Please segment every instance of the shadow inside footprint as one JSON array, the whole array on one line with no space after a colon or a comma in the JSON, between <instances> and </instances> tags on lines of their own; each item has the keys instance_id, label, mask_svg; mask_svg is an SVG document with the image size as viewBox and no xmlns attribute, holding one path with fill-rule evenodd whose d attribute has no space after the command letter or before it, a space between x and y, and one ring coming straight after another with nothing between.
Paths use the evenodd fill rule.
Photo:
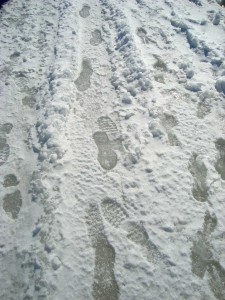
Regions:
<instances>
[{"instance_id":1,"label":"shadow inside footprint","mask_svg":"<svg viewBox=\"0 0 225 300\"><path fill-rule=\"evenodd\" d=\"M4 164L7 160L9 156L10 151L10 147L9 146L6 142L6 139L0 136L0 166Z\"/></svg>"},{"instance_id":2,"label":"shadow inside footprint","mask_svg":"<svg viewBox=\"0 0 225 300\"><path fill-rule=\"evenodd\" d=\"M216 170L223 180L225 180L225 140L221 138L216 141L215 145L218 152L218 158L216 162L215 167Z\"/></svg>"},{"instance_id":3,"label":"shadow inside footprint","mask_svg":"<svg viewBox=\"0 0 225 300\"><path fill-rule=\"evenodd\" d=\"M79 14L82 18L86 18L90 15L90 11L91 7L89 5L85 4L85 6L84 4L82 8L79 13Z\"/></svg>"},{"instance_id":4,"label":"shadow inside footprint","mask_svg":"<svg viewBox=\"0 0 225 300\"><path fill-rule=\"evenodd\" d=\"M17 219L21 208L22 206L22 199L21 194L19 190L16 190L14 193L6 194L3 199L3 208L7 215L13 219Z\"/></svg>"},{"instance_id":5,"label":"shadow inside footprint","mask_svg":"<svg viewBox=\"0 0 225 300\"><path fill-rule=\"evenodd\" d=\"M112 145L106 133L104 132L97 132L93 134L93 136L94 140L98 148L98 160L103 169L107 170L111 170L112 169L116 166L118 159L116 152L113 150L112 149Z\"/></svg>"},{"instance_id":6,"label":"shadow inside footprint","mask_svg":"<svg viewBox=\"0 0 225 300\"><path fill-rule=\"evenodd\" d=\"M207 177L207 169L202 161L199 160L197 154L193 154L190 160L189 165L189 170L193 177L194 181L194 185L192 191L193 196L197 201L204 202L208 200L208 189L206 181Z\"/></svg>"},{"instance_id":7,"label":"shadow inside footprint","mask_svg":"<svg viewBox=\"0 0 225 300\"><path fill-rule=\"evenodd\" d=\"M86 222L88 227L88 231L93 247L95 251L95 262L94 277L92 291L93 298L96 300L119 300L119 290L114 273L115 255L115 251L111 244L108 241L105 235L102 221L100 213L97 205L91 205L89 209Z\"/></svg>"},{"instance_id":8,"label":"shadow inside footprint","mask_svg":"<svg viewBox=\"0 0 225 300\"><path fill-rule=\"evenodd\" d=\"M101 44L102 40L101 33L101 31L97 29L95 30L91 33L92 37L90 40L90 44L94 46L96 46L100 44Z\"/></svg>"},{"instance_id":9,"label":"shadow inside footprint","mask_svg":"<svg viewBox=\"0 0 225 300\"><path fill-rule=\"evenodd\" d=\"M81 72L79 76L75 82L76 86L79 91L84 91L88 89L90 87L91 83L91 76L93 73L93 69L92 69L90 61L86 59L85 58L82 62L82 68Z\"/></svg>"}]
</instances>

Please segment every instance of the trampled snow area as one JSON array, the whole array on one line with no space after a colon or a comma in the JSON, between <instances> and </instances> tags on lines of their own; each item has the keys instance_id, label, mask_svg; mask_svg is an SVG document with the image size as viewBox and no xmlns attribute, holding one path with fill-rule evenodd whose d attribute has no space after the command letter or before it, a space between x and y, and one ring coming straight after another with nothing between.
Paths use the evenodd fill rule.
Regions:
<instances>
[{"instance_id":1,"label":"trampled snow area","mask_svg":"<svg viewBox=\"0 0 225 300\"><path fill-rule=\"evenodd\" d=\"M0 13L0 275L0 299L5 300L120 300L225 300L225 51L225 9L213 0L12 0L2 7Z\"/></svg>"}]
</instances>

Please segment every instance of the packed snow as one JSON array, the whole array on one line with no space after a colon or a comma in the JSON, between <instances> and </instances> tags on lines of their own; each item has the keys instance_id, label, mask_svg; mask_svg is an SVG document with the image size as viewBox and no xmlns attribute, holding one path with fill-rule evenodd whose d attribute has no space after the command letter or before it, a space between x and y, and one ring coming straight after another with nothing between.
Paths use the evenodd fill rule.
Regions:
<instances>
[{"instance_id":1,"label":"packed snow","mask_svg":"<svg viewBox=\"0 0 225 300\"><path fill-rule=\"evenodd\" d=\"M225 59L225 9L220 0L53 0L9 0L0 10L0 191L0 279L0 300L72 300L225 300Z\"/></svg>"}]
</instances>

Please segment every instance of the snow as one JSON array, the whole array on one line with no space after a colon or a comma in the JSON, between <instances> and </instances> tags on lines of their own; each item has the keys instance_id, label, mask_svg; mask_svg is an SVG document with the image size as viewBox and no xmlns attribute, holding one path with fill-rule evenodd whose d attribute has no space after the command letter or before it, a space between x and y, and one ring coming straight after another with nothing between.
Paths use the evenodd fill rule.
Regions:
<instances>
[{"instance_id":1,"label":"snow","mask_svg":"<svg viewBox=\"0 0 225 300\"><path fill-rule=\"evenodd\" d=\"M215 0L182 1L168 0L84 0L80 1L66 0L10 0L0 9L0 113L0 202L0 258L1 278L0 299L97 300L124 300L129 299L152 300L158 299L225 300L225 265L224 238L225 206L224 202L225 158L224 112L225 106L225 72L224 53L225 9Z\"/></svg>"}]
</instances>

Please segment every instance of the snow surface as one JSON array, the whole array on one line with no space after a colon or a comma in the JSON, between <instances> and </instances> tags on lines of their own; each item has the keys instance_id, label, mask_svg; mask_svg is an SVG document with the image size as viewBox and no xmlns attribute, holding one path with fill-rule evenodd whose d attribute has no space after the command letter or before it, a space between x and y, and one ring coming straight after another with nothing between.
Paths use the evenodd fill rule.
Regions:
<instances>
[{"instance_id":1,"label":"snow surface","mask_svg":"<svg viewBox=\"0 0 225 300\"><path fill-rule=\"evenodd\" d=\"M214 0L157 0L11 0L0 10L0 179L0 268L1 272L0 299L99 300L184 300L225 300L225 202L225 100L225 9Z\"/></svg>"}]
</instances>

